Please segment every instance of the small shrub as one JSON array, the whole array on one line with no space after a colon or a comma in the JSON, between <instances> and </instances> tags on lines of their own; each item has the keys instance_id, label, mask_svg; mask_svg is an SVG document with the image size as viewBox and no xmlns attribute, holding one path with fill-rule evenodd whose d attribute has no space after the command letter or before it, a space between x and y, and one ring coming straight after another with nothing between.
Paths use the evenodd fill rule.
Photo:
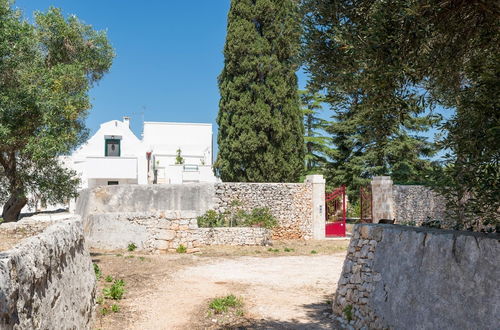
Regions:
<instances>
[{"instance_id":1,"label":"small shrub","mask_svg":"<svg viewBox=\"0 0 500 330\"><path fill-rule=\"evenodd\" d=\"M315 250L312 250L311 253L312 254L316 254L319 253Z\"/></svg>"},{"instance_id":2,"label":"small shrub","mask_svg":"<svg viewBox=\"0 0 500 330\"><path fill-rule=\"evenodd\" d=\"M105 281L108 282L113 282L113 277L109 275L105 277Z\"/></svg>"},{"instance_id":3,"label":"small shrub","mask_svg":"<svg viewBox=\"0 0 500 330\"><path fill-rule=\"evenodd\" d=\"M287 247L286 247L284 249L285 252L292 252L295 250Z\"/></svg>"},{"instance_id":4,"label":"small shrub","mask_svg":"<svg viewBox=\"0 0 500 330\"><path fill-rule=\"evenodd\" d=\"M213 210L209 210L203 215L198 217L197 219L198 227L203 228L221 227L225 226L225 220L224 215Z\"/></svg>"},{"instance_id":5,"label":"small shrub","mask_svg":"<svg viewBox=\"0 0 500 330\"><path fill-rule=\"evenodd\" d=\"M138 248L137 247L134 243L130 243L129 245L128 243L127 250L130 252L134 251Z\"/></svg>"},{"instance_id":6,"label":"small shrub","mask_svg":"<svg viewBox=\"0 0 500 330\"><path fill-rule=\"evenodd\" d=\"M100 269L98 265L99 264L93 263L93 266L95 274L97 280L99 280L102 274Z\"/></svg>"},{"instance_id":7,"label":"small shrub","mask_svg":"<svg viewBox=\"0 0 500 330\"><path fill-rule=\"evenodd\" d=\"M103 296L99 296L98 298L97 296L96 303L100 305L103 304L104 300L104 297Z\"/></svg>"},{"instance_id":8,"label":"small shrub","mask_svg":"<svg viewBox=\"0 0 500 330\"><path fill-rule=\"evenodd\" d=\"M274 250L272 248L267 248L269 249L266 251L271 252Z\"/></svg>"},{"instance_id":9,"label":"small shrub","mask_svg":"<svg viewBox=\"0 0 500 330\"><path fill-rule=\"evenodd\" d=\"M273 216L268 208L255 208L248 214L246 214L244 224L248 226L257 227L262 227L270 229L277 225L277 219Z\"/></svg>"},{"instance_id":10,"label":"small shrub","mask_svg":"<svg viewBox=\"0 0 500 330\"><path fill-rule=\"evenodd\" d=\"M271 250L275 253L277 253L281 251L278 249L273 249L275 250Z\"/></svg>"},{"instance_id":11,"label":"small shrub","mask_svg":"<svg viewBox=\"0 0 500 330\"><path fill-rule=\"evenodd\" d=\"M116 304L113 304L111 307L111 311L115 313L119 312L120 310L120 306Z\"/></svg>"},{"instance_id":12,"label":"small shrub","mask_svg":"<svg viewBox=\"0 0 500 330\"><path fill-rule=\"evenodd\" d=\"M141 256L139 258L140 261L144 261L147 259L145 257Z\"/></svg>"},{"instance_id":13,"label":"small shrub","mask_svg":"<svg viewBox=\"0 0 500 330\"><path fill-rule=\"evenodd\" d=\"M105 316L105 315L109 314L109 310L105 307L104 307L100 310L101 314L101 315Z\"/></svg>"},{"instance_id":14,"label":"small shrub","mask_svg":"<svg viewBox=\"0 0 500 330\"><path fill-rule=\"evenodd\" d=\"M185 253L187 252L187 248L183 245L181 244L176 250L177 253Z\"/></svg>"},{"instance_id":15,"label":"small shrub","mask_svg":"<svg viewBox=\"0 0 500 330\"><path fill-rule=\"evenodd\" d=\"M125 284L123 280L115 280L113 284L108 288L104 288L103 291L104 297L110 299L117 300L122 299L125 290L124 288Z\"/></svg>"},{"instance_id":16,"label":"small shrub","mask_svg":"<svg viewBox=\"0 0 500 330\"><path fill-rule=\"evenodd\" d=\"M346 320L350 322L352 319L352 305L349 304L344 307L343 312L346 319Z\"/></svg>"},{"instance_id":17,"label":"small shrub","mask_svg":"<svg viewBox=\"0 0 500 330\"><path fill-rule=\"evenodd\" d=\"M215 298L210 302L209 307L215 314L219 314L220 313L225 312L230 308L235 308L240 307L243 305L241 299L238 298L232 294L225 297L221 297Z\"/></svg>"}]
</instances>

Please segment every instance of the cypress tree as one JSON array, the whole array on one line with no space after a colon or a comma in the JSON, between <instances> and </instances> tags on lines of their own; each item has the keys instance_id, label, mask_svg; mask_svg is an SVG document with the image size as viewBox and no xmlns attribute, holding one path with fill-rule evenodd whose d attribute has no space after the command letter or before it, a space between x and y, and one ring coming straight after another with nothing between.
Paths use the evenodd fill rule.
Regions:
<instances>
[{"instance_id":1,"label":"cypress tree","mask_svg":"<svg viewBox=\"0 0 500 330\"><path fill-rule=\"evenodd\" d=\"M227 34L224 52L225 59L223 71L219 77L219 86L221 96L217 121L219 128L218 137L219 151L215 167L223 181L259 182L293 182L299 180L304 168L304 131L298 95L297 78L295 73L298 68L298 61L300 38L300 19L297 0L232 0L228 17Z\"/></svg>"}]
</instances>

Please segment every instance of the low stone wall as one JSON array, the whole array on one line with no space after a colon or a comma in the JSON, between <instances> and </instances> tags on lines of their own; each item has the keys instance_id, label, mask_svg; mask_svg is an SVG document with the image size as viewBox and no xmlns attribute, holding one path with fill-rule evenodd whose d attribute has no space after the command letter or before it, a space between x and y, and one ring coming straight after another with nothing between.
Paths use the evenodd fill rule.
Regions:
<instances>
[{"instance_id":1,"label":"low stone wall","mask_svg":"<svg viewBox=\"0 0 500 330\"><path fill-rule=\"evenodd\" d=\"M497 329L500 322L500 291L497 286L500 275L500 235L430 229L393 225L364 224L356 225L334 299L333 310L342 320L352 319L349 323L353 328L388 329Z\"/></svg>"},{"instance_id":2,"label":"low stone wall","mask_svg":"<svg viewBox=\"0 0 500 330\"><path fill-rule=\"evenodd\" d=\"M436 220L443 222L446 218L445 210L446 210L445 202L444 198L433 191L429 187L418 185L393 185L394 218L396 223L405 223L412 222L419 225L427 221Z\"/></svg>"},{"instance_id":3,"label":"low stone wall","mask_svg":"<svg viewBox=\"0 0 500 330\"><path fill-rule=\"evenodd\" d=\"M26 239L11 249L0 253L0 329L90 329L92 320L96 289L96 280L89 253L85 248L82 224L78 217L51 225L40 234Z\"/></svg>"},{"instance_id":4,"label":"low stone wall","mask_svg":"<svg viewBox=\"0 0 500 330\"><path fill-rule=\"evenodd\" d=\"M218 228L199 228L200 240L204 245L231 245L246 246L244 245L253 246L266 245L270 243L271 237L271 231L267 229L263 228L239 227L225 228L222 227Z\"/></svg>"},{"instance_id":5,"label":"low stone wall","mask_svg":"<svg viewBox=\"0 0 500 330\"><path fill-rule=\"evenodd\" d=\"M134 243L139 250L168 250L175 249L181 245L191 249L204 245L263 245L268 242L270 234L268 230L261 228L236 227L230 228L198 228L196 216L198 212L188 211L169 211L167 212L153 212L148 214L140 213L124 213L92 214L88 216L85 222L85 230L88 244L93 248L107 250L126 249L129 243Z\"/></svg>"},{"instance_id":6,"label":"low stone wall","mask_svg":"<svg viewBox=\"0 0 500 330\"><path fill-rule=\"evenodd\" d=\"M313 232L313 189L311 183L217 183L215 189L214 210L223 212L230 208L234 201L238 201L240 205L239 208L248 212L255 208L269 208L271 213L278 219L278 227L273 229L273 239L297 239L301 238L308 239L312 238Z\"/></svg>"}]
</instances>

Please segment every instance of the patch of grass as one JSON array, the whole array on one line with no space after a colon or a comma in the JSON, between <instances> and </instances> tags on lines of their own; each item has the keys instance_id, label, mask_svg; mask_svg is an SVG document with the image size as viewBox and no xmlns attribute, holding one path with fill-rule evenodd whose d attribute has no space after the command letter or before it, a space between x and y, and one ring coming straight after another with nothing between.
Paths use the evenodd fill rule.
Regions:
<instances>
[{"instance_id":1,"label":"patch of grass","mask_svg":"<svg viewBox=\"0 0 500 330\"><path fill-rule=\"evenodd\" d=\"M141 256L139 258L140 261L144 261L147 259L145 257Z\"/></svg>"},{"instance_id":2,"label":"patch of grass","mask_svg":"<svg viewBox=\"0 0 500 330\"><path fill-rule=\"evenodd\" d=\"M122 299L123 295L125 292L125 287L124 289L125 284L123 280L115 280L113 284L109 287L103 289L103 293L105 298L116 300Z\"/></svg>"},{"instance_id":3,"label":"patch of grass","mask_svg":"<svg viewBox=\"0 0 500 330\"><path fill-rule=\"evenodd\" d=\"M225 312L230 308L238 308L242 306L243 304L240 298L238 298L234 295L232 294L225 297L220 297L212 299L209 304L209 309L213 311L215 314L219 314Z\"/></svg>"},{"instance_id":4,"label":"patch of grass","mask_svg":"<svg viewBox=\"0 0 500 330\"><path fill-rule=\"evenodd\" d=\"M286 247L284 249L285 252L293 252L294 250L294 249Z\"/></svg>"},{"instance_id":5,"label":"patch of grass","mask_svg":"<svg viewBox=\"0 0 500 330\"><path fill-rule=\"evenodd\" d=\"M105 277L105 281L108 282L113 282L113 277L109 275Z\"/></svg>"},{"instance_id":6,"label":"patch of grass","mask_svg":"<svg viewBox=\"0 0 500 330\"><path fill-rule=\"evenodd\" d=\"M129 258L134 258L134 256L132 255L128 255L124 258L131 259Z\"/></svg>"},{"instance_id":7,"label":"patch of grass","mask_svg":"<svg viewBox=\"0 0 500 330\"><path fill-rule=\"evenodd\" d=\"M344 307L343 312L346 319L346 320L350 322L352 319L352 310L353 306L349 304Z\"/></svg>"},{"instance_id":8,"label":"patch of grass","mask_svg":"<svg viewBox=\"0 0 500 330\"><path fill-rule=\"evenodd\" d=\"M113 304L111 307L111 311L115 313L119 312L120 310L120 306L116 304Z\"/></svg>"},{"instance_id":9,"label":"patch of grass","mask_svg":"<svg viewBox=\"0 0 500 330\"><path fill-rule=\"evenodd\" d=\"M102 296L98 296L96 300L96 303L100 305L104 303L104 297Z\"/></svg>"},{"instance_id":10,"label":"patch of grass","mask_svg":"<svg viewBox=\"0 0 500 330\"><path fill-rule=\"evenodd\" d=\"M137 247L134 243L130 243L129 245L128 243L127 250L130 252L134 251L138 248Z\"/></svg>"},{"instance_id":11,"label":"patch of grass","mask_svg":"<svg viewBox=\"0 0 500 330\"><path fill-rule=\"evenodd\" d=\"M176 250L177 253L186 253L187 251L187 247L185 247L185 246L181 244Z\"/></svg>"},{"instance_id":12,"label":"patch of grass","mask_svg":"<svg viewBox=\"0 0 500 330\"><path fill-rule=\"evenodd\" d=\"M311 250L310 254L311 253L312 254L316 254L319 253L315 250Z\"/></svg>"},{"instance_id":13,"label":"patch of grass","mask_svg":"<svg viewBox=\"0 0 500 330\"><path fill-rule=\"evenodd\" d=\"M97 280L99 280L102 275L101 271L98 265L99 264L93 263L93 266L95 274Z\"/></svg>"},{"instance_id":14,"label":"patch of grass","mask_svg":"<svg viewBox=\"0 0 500 330\"><path fill-rule=\"evenodd\" d=\"M277 253L281 251L278 249L273 249L272 252Z\"/></svg>"},{"instance_id":15,"label":"patch of grass","mask_svg":"<svg viewBox=\"0 0 500 330\"><path fill-rule=\"evenodd\" d=\"M116 257L121 257L124 255L122 254L115 254Z\"/></svg>"},{"instance_id":16,"label":"patch of grass","mask_svg":"<svg viewBox=\"0 0 500 330\"><path fill-rule=\"evenodd\" d=\"M274 250L272 248L267 248L269 249L266 251L271 252Z\"/></svg>"},{"instance_id":17,"label":"patch of grass","mask_svg":"<svg viewBox=\"0 0 500 330\"><path fill-rule=\"evenodd\" d=\"M109 309L106 307L102 307L100 311L101 315L105 316L105 315L109 314Z\"/></svg>"}]
</instances>

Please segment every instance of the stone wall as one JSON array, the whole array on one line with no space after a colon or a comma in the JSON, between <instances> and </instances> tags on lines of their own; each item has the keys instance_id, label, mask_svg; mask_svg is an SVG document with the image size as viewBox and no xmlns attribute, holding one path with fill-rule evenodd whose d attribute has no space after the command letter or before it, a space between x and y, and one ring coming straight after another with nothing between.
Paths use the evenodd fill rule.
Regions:
<instances>
[{"instance_id":1,"label":"stone wall","mask_svg":"<svg viewBox=\"0 0 500 330\"><path fill-rule=\"evenodd\" d=\"M96 280L89 253L85 248L82 224L78 217L51 225L40 234L26 239L11 249L0 253L0 329L90 329L92 319L96 289Z\"/></svg>"},{"instance_id":2,"label":"stone wall","mask_svg":"<svg viewBox=\"0 0 500 330\"><path fill-rule=\"evenodd\" d=\"M273 239L296 239L300 238L309 239L313 237L313 191L311 183L217 183L215 189L214 210L222 212L226 211L234 201L238 201L240 205L239 208L249 212L253 209L267 207L270 211L278 220L278 226L273 229Z\"/></svg>"},{"instance_id":3,"label":"stone wall","mask_svg":"<svg viewBox=\"0 0 500 330\"><path fill-rule=\"evenodd\" d=\"M386 329L497 329L500 322L500 291L497 286L500 275L500 235L440 230L394 225L365 224L356 226L350 244L337 291L334 298L333 311L339 316L339 320L346 322L352 317L349 326L353 328Z\"/></svg>"},{"instance_id":4,"label":"stone wall","mask_svg":"<svg viewBox=\"0 0 500 330\"><path fill-rule=\"evenodd\" d=\"M397 223L404 223L413 222L418 225L431 220L445 221L446 217L445 211L446 209L444 198L440 196L428 187L419 185L393 185L393 192L394 214L393 216Z\"/></svg>"},{"instance_id":5,"label":"stone wall","mask_svg":"<svg viewBox=\"0 0 500 330\"><path fill-rule=\"evenodd\" d=\"M105 250L126 249L129 243L134 243L139 250L172 250L182 245L188 248L194 248L205 245L265 245L269 240L269 231L263 228L247 228L243 227L223 228L198 228L196 216L198 212L188 211L165 211L167 212L136 213L124 213L92 214L87 217L86 224L86 230L87 242L91 247Z\"/></svg>"}]
</instances>

